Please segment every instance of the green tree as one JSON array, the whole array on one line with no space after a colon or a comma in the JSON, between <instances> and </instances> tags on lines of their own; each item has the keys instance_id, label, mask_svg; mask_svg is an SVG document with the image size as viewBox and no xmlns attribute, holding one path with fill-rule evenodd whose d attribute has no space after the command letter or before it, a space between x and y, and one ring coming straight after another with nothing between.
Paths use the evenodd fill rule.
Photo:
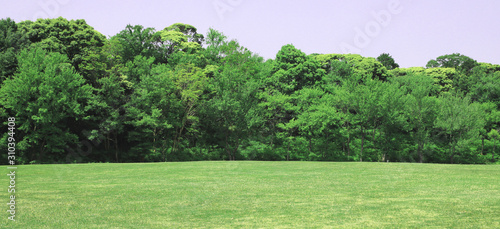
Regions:
<instances>
[{"instance_id":1,"label":"green tree","mask_svg":"<svg viewBox=\"0 0 500 229\"><path fill-rule=\"evenodd\" d=\"M290 147L292 135L294 128L285 128L285 124L289 122L295 115L295 107L292 101L292 97L281 93L281 92L266 88L258 94L260 100L259 109L264 120L262 127L268 137L268 143L273 151L278 151L280 143L286 145L286 159L290 161Z\"/></svg>"},{"instance_id":2,"label":"green tree","mask_svg":"<svg viewBox=\"0 0 500 229\"><path fill-rule=\"evenodd\" d=\"M174 136L174 126L175 118L171 113L179 108L179 102L174 93L175 89L175 85L171 78L171 70L164 63L153 68L150 73L140 75L140 80L135 87L135 90L126 106L127 115L129 119L128 124L132 125L135 129L129 133L129 141L135 145L132 149L132 153L136 154L136 159L150 161L167 161L167 152L168 146L171 142L170 136Z\"/></svg>"},{"instance_id":3,"label":"green tree","mask_svg":"<svg viewBox=\"0 0 500 229\"><path fill-rule=\"evenodd\" d=\"M176 23L162 30L155 33L154 38L157 43L162 49L166 50L165 57L167 58L171 55L177 52L181 51L187 53L196 53L202 49L202 43L204 39L203 35L197 33L197 29L193 26L186 24Z\"/></svg>"},{"instance_id":4,"label":"green tree","mask_svg":"<svg viewBox=\"0 0 500 229\"><path fill-rule=\"evenodd\" d=\"M84 84L84 80L74 69L65 55L49 52L39 47L32 47L31 49L21 51L18 57L19 71L10 79L5 80L0 92L0 103L7 109L8 113L20 121L19 132L17 139L19 149L22 153L21 157L23 162L34 161L61 161L61 155L67 146L77 144L78 134L75 128L80 120L85 119L88 101L92 95L92 90L91 86Z\"/></svg>"},{"instance_id":5,"label":"green tree","mask_svg":"<svg viewBox=\"0 0 500 229\"><path fill-rule=\"evenodd\" d=\"M365 147L365 140L371 129L373 134L374 134L379 125L380 113L380 108L378 103L380 100L383 88L381 81L368 79L364 84L358 84L359 80L363 77L358 75L354 77L344 84L344 97L347 102L345 111L349 113L347 115L349 126L356 130L361 138L359 155L359 160L362 161L363 159Z\"/></svg>"},{"instance_id":6,"label":"green tree","mask_svg":"<svg viewBox=\"0 0 500 229\"><path fill-rule=\"evenodd\" d=\"M80 73L80 65L85 57L87 55L93 51L100 52L100 48L104 45L106 40L105 36L100 33L90 26L82 19L69 21L61 17L54 19L39 19L36 21L24 21L19 23L19 29L26 34L27 38L33 43L39 43L39 46L49 51L56 52L67 55L73 66Z\"/></svg>"},{"instance_id":7,"label":"green tree","mask_svg":"<svg viewBox=\"0 0 500 229\"><path fill-rule=\"evenodd\" d=\"M462 75L456 69L440 67L441 68L430 68L426 69L422 67L412 67L410 68L400 68L391 70L389 73L395 77L399 77L409 75L419 75L424 74L429 76L433 78L436 86L440 88L436 91L432 91L433 95L437 95L444 92L444 93L456 90L457 82L459 82Z\"/></svg>"},{"instance_id":8,"label":"green tree","mask_svg":"<svg viewBox=\"0 0 500 229\"><path fill-rule=\"evenodd\" d=\"M484 121L481 117L481 114L485 111L481 111L479 104L471 103L469 98L462 98L456 95L447 94L440 97L439 105L439 111L435 123L435 127L439 128L441 135L446 137L449 144L450 163L454 163L454 157L460 152L457 150L466 151L470 151L468 148L472 140L479 139L479 132L484 126Z\"/></svg>"},{"instance_id":9,"label":"green tree","mask_svg":"<svg viewBox=\"0 0 500 229\"><path fill-rule=\"evenodd\" d=\"M224 63L216 72L210 83L213 96L208 103L208 113L211 121L205 119L207 125L211 126L217 134L214 137L218 139L217 144L224 149L227 154L229 160L235 160L239 149L243 141L247 140L251 134L258 113L257 108L258 101L257 94L260 87L258 74L259 70L259 65L262 61L262 58L256 56L233 40L229 42L225 41L223 43L225 47L220 47L226 54L221 61Z\"/></svg>"},{"instance_id":10,"label":"green tree","mask_svg":"<svg viewBox=\"0 0 500 229\"><path fill-rule=\"evenodd\" d=\"M488 134L488 136L493 142L492 158L492 162L495 162L495 152L496 144L500 139L500 135L496 129L492 129Z\"/></svg>"},{"instance_id":11,"label":"green tree","mask_svg":"<svg viewBox=\"0 0 500 229\"><path fill-rule=\"evenodd\" d=\"M482 109L483 111L481 119L485 121L485 123L484 128L480 130L481 142L481 155L484 155L485 141L485 139L489 138L488 134L492 129L496 129L499 127L500 121L500 111L498 111L497 106L495 103L489 102L483 102L485 103L481 103Z\"/></svg>"},{"instance_id":12,"label":"green tree","mask_svg":"<svg viewBox=\"0 0 500 229\"><path fill-rule=\"evenodd\" d=\"M128 61L125 66L123 70L123 74L125 74L130 82L134 83L138 83L142 79L141 76L148 75L150 74L155 65L154 66L155 58L153 57L148 57L150 58L140 55L136 55L133 61Z\"/></svg>"},{"instance_id":13,"label":"green tree","mask_svg":"<svg viewBox=\"0 0 500 229\"><path fill-rule=\"evenodd\" d=\"M389 70L395 69L400 67L399 66L395 61L392 56L387 53L383 53L377 57L377 60L381 63Z\"/></svg>"},{"instance_id":14,"label":"green tree","mask_svg":"<svg viewBox=\"0 0 500 229\"><path fill-rule=\"evenodd\" d=\"M177 31L182 33L188 37L188 42L193 42L197 43L201 46L204 40L204 36L201 34L197 33L197 29L193 26L188 24L178 23L172 24L174 25L169 26L164 29L166 31Z\"/></svg>"},{"instance_id":15,"label":"green tree","mask_svg":"<svg viewBox=\"0 0 500 229\"><path fill-rule=\"evenodd\" d=\"M286 130L290 130L297 129L301 136L305 137L308 142L308 154L306 158L310 160L322 159L323 160L327 158L327 156L334 157L334 155L328 155L336 146L335 139L339 137L339 129L343 117L343 113L339 112L335 106L335 96L322 90L315 88L304 88L296 93L292 98L295 100L297 116L284 125ZM321 146L320 152L313 149L313 140L319 142ZM321 155L316 154L321 152Z\"/></svg>"},{"instance_id":16,"label":"green tree","mask_svg":"<svg viewBox=\"0 0 500 229\"><path fill-rule=\"evenodd\" d=\"M164 63L165 61L164 57L165 53L162 53L162 50L156 45L156 41L154 36L155 32L154 28L145 28L141 25L137 25L133 26L129 24L124 29L114 36L110 38L110 41L116 44L116 54L121 56L124 64L135 59L135 57L139 55L143 56L147 58L154 57L156 61L155 63Z\"/></svg>"},{"instance_id":17,"label":"green tree","mask_svg":"<svg viewBox=\"0 0 500 229\"><path fill-rule=\"evenodd\" d=\"M227 37L222 33L214 29L210 28L208 32L207 33L207 37L205 40L206 45L205 54L206 55L210 65L217 65L221 63L221 59L225 56L224 52L225 52L226 47L228 47L227 42Z\"/></svg>"},{"instance_id":18,"label":"green tree","mask_svg":"<svg viewBox=\"0 0 500 229\"><path fill-rule=\"evenodd\" d=\"M4 79L8 78L13 75L17 68L17 60L16 56L19 51L24 48L28 46L29 42L24 35L19 29L17 25L14 21L9 18L5 19L1 19L0 22L0 85Z\"/></svg>"},{"instance_id":19,"label":"green tree","mask_svg":"<svg viewBox=\"0 0 500 229\"><path fill-rule=\"evenodd\" d=\"M474 68L472 73L470 77L471 81L467 90L471 97L474 101L483 102L492 102L496 104L498 109L500 109L500 82L500 71L492 72L488 72L488 68L481 66L477 66L479 67Z\"/></svg>"},{"instance_id":20,"label":"green tree","mask_svg":"<svg viewBox=\"0 0 500 229\"><path fill-rule=\"evenodd\" d=\"M175 69L170 69L165 63L152 68L150 73L140 75L140 80L137 84L126 109L129 119L128 123L137 128L130 132L130 137L136 145L133 151L145 150L147 153L143 155L145 160L153 161L180 160L187 160L189 155L181 155L182 151L178 150L182 147L182 143L188 134L192 134L197 131L196 126L199 121L198 114L199 100L206 87L206 77L202 70L191 64L178 65Z\"/></svg>"},{"instance_id":21,"label":"green tree","mask_svg":"<svg viewBox=\"0 0 500 229\"><path fill-rule=\"evenodd\" d=\"M409 129L417 147L418 160L421 164L424 160L424 155L425 145L430 141L431 133L433 129L433 125L437 115L437 98L429 95L435 94L438 89L434 82L433 78L427 75L419 73L421 74L412 74L396 78L395 81L399 83L405 93L404 101L405 99L404 109L406 118L408 121Z\"/></svg>"},{"instance_id":22,"label":"green tree","mask_svg":"<svg viewBox=\"0 0 500 229\"><path fill-rule=\"evenodd\" d=\"M272 76L267 80L267 84L274 87L283 94L290 94L303 88L314 85L323 78L325 71L320 66L319 62L306 56L303 52L293 46L290 44L282 47L280 51L278 52L271 72Z\"/></svg>"},{"instance_id":23,"label":"green tree","mask_svg":"<svg viewBox=\"0 0 500 229\"><path fill-rule=\"evenodd\" d=\"M174 83L176 96L180 103L179 109L177 111L177 119L174 125L175 131L175 135L173 140L172 153L177 153L182 138L186 135L185 132L197 132L196 126L199 121L198 115L201 97L207 86L207 79L201 68L196 67L192 64L186 64L182 65L178 65L171 76Z\"/></svg>"},{"instance_id":24,"label":"green tree","mask_svg":"<svg viewBox=\"0 0 500 229\"><path fill-rule=\"evenodd\" d=\"M121 161L119 154L121 144L119 142L120 136L125 130L124 110L129 98L127 91L131 90L132 85L124 75L117 75L112 73L99 79L95 93L91 102L93 115L91 117L91 121L87 126L93 128L88 136L87 136L89 140L97 142L103 142L103 146L106 153L110 153L99 159L93 159L96 160L100 160L103 158L108 161L111 157L117 162ZM110 154L114 151L114 155Z\"/></svg>"},{"instance_id":25,"label":"green tree","mask_svg":"<svg viewBox=\"0 0 500 229\"><path fill-rule=\"evenodd\" d=\"M122 45L117 39L109 39L105 44L100 51L94 50L84 58L80 68L82 72L86 72L88 79L94 88L93 96L90 102L89 119L84 123L85 129L81 138L87 139L94 143L94 149L97 153L89 156L88 159L94 161L127 161L127 155L119 153L126 150L128 146L125 135L127 128L124 112L127 103L133 90L133 83L129 81L128 75L132 72L126 68L121 55ZM138 76L133 80L137 80Z\"/></svg>"},{"instance_id":26,"label":"green tree","mask_svg":"<svg viewBox=\"0 0 500 229\"><path fill-rule=\"evenodd\" d=\"M445 68L454 68L461 72L468 74L474 67L478 65L477 61L467 56L463 55L459 53L452 53L454 54L449 54L440 56L435 59L429 61L426 66L428 68L444 67Z\"/></svg>"},{"instance_id":27,"label":"green tree","mask_svg":"<svg viewBox=\"0 0 500 229\"><path fill-rule=\"evenodd\" d=\"M380 80L385 81L389 75L387 69L378 61L374 58L368 57L363 57L357 54L322 54L313 56L311 57L319 61L323 68L328 68L335 61L339 61L344 62L350 66L351 66L353 73L364 77L360 79L360 82L364 81L368 79L376 79Z\"/></svg>"},{"instance_id":28,"label":"green tree","mask_svg":"<svg viewBox=\"0 0 500 229\"><path fill-rule=\"evenodd\" d=\"M407 117L405 115L405 102L404 91L401 89L399 84L392 82L385 82L380 85L380 94L378 102L379 110L378 116L375 120L374 128L372 131L372 140L374 145L379 152L381 152L376 155L380 161L385 161L389 159L394 160L397 158L395 154L399 154L405 138L404 134L408 129Z\"/></svg>"}]
</instances>

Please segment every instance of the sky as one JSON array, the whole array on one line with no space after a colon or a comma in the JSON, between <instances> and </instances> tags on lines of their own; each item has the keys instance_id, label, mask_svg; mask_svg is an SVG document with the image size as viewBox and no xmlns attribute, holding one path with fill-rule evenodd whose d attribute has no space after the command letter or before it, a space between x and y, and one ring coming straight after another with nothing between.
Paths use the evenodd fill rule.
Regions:
<instances>
[{"instance_id":1,"label":"sky","mask_svg":"<svg viewBox=\"0 0 500 229\"><path fill-rule=\"evenodd\" d=\"M56 18L60 16L69 19L85 19L88 24L108 37L117 34L128 24L154 28L160 30L174 23L183 23L195 26L199 33L206 35L209 28L217 29L230 39L235 39L243 46L267 59L274 58L283 45L292 44L307 54L316 53L354 53L369 57L376 57L383 53L389 53L401 67L424 67L428 61L442 55L456 53L466 55L480 62L500 64L500 0L440 0L311 0L307 1L291 0L148 0L141 1L123 0L15 0L0 0L0 18L10 18L17 22L39 18Z\"/></svg>"}]
</instances>

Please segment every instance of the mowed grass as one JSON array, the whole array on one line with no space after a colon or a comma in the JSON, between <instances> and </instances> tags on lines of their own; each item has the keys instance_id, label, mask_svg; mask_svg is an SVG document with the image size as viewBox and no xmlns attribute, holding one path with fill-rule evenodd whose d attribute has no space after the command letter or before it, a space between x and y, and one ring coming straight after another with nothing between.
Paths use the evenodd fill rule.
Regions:
<instances>
[{"instance_id":1,"label":"mowed grass","mask_svg":"<svg viewBox=\"0 0 500 229\"><path fill-rule=\"evenodd\" d=\"M36 165L19 166L16 173L16 223L7 219L8 177L3 175L0 195L3 206L1 228L312 228L362 228L429 228L500 228L500 166L490 165L442 165L438 164L291 162L254 162L248 161L222 162L194 162L172 163ZM1 166L3 172L9 171L5 166Z\"/></svg>"}]
</instances>

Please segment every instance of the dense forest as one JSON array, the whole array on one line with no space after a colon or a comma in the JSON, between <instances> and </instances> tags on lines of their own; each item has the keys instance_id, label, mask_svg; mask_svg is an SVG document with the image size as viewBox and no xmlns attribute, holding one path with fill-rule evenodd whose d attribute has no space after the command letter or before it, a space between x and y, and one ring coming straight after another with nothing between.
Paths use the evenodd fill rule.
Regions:
<instances>
[{"instance_id":1,"label":"dense forest","mask_svg":"<svg viewBox=\"0 0 500 229\"><path fill-rule=\"evenodd\" d=\"M82 20L69 20L62 18L16 22L8 18L0 20L0 116L3 128L0 144L1 152L7 152L8 138L15 139L18 163L152 162L206 160L297 160L320 161L374 161L440 163L496 163L500 146L500 65L479 62L460 53L446 54L429 61L426 67L400 68L390 54L384 53L375 58L351 54L307 54L290 44L284 45L274 59L265 60L215 29L209 29L206 35L199 34L193 25L177 23L160 30L139 25L127 25L117 35L107 38ZM7 131L9 117L16 118L15 132ZM2 164L7 163L7 153L1 153Z\"/></svg>"}]
</instances>

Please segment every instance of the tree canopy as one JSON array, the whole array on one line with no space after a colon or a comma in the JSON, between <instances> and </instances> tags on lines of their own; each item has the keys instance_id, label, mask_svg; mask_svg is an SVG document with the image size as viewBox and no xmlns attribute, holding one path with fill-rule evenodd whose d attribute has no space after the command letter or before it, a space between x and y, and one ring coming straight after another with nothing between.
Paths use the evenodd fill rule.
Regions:
<instances>
[{"instance_id":1,"label":"tree canopy","mask_svg":"<svg viewBox=\"0 0 500 229\"><path fill-rule=\"evenodd\" d=\"M388 70L393 70L391 69L399 68L399 63L398 65L392 57L392 56L387 53L383 53L377 57L377 60L383 64Z\"/></svg>"},{"instance_id":2,"label":"tree canopy","mask_svg":"<svg viewBox=\"0 0 500 229\"><path fill-rule=\"evenodd\" d=\"M400 68L390 54L384 52L376 58L352 54L307 54L292 44L283 45L273 59L266 60L216 29L210 28L204 36L192 24L174 23L159 30L141 25L127 25L116 35L106 38L83 20L69 20L61 18L17 22L7 19L0 20L0 116L4 121L13 116L19 124L15 136L18 147L22 152L18 157L21 163L116 162L150 162L204 160L297 160L320 161L378 161L436 163L498 163L500 120L500 65L478 62L471 58L457 53L443 55L429 61L426 67ZM5 149L9 133L0 135L0 149Z\"/></svg>"}]
</instances>

